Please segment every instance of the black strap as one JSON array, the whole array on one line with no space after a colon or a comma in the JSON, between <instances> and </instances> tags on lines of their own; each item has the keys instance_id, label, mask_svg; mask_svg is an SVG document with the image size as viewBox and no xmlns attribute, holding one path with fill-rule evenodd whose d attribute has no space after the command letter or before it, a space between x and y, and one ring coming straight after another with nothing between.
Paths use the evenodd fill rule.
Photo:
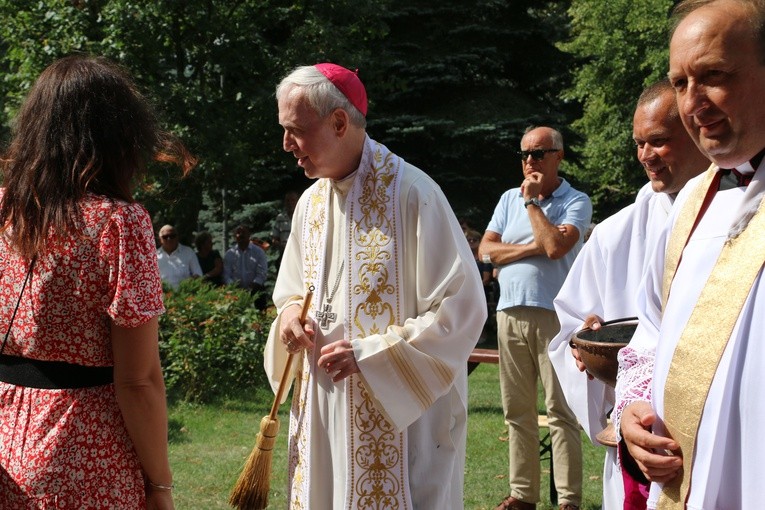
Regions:
<instances>
[{"instance_id":1,"label":"black strap","mask_svg":"<svg viewBox=\"0 0 765 510\"><path fill-rule=\"evenodd\" d=\"M29 280L34 266L36 261L36 255L31 261L15 306L6 332L3 339L2 346L0 346L0 356L4 351L5 347L10 334L13 322L20 304L21 299L28 281Z\"/></svg>"}]
</instances>

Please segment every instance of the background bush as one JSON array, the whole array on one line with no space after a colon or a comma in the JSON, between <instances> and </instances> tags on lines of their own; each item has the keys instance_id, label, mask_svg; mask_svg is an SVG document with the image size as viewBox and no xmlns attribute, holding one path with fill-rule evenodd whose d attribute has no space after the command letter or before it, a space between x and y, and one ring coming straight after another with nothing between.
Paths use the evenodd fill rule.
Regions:
<instances>
[{"instance_id":1,"label":"background bush","mask_svg":"<svg viewBox=\"0 0 765 510\"><path fill-rule=\"evenodd\" d=\"M235 395L267 385L263 364L263 351L274 312L257 310L254 305L254 297L248 292L232 286L215 287L199 279L189 279L182 282L177 290L166 290L165 295L166 313L160 317L160 352L168 394L171 398L195 402L207 402L217 397Z\"/></svg>"}]
</instances>

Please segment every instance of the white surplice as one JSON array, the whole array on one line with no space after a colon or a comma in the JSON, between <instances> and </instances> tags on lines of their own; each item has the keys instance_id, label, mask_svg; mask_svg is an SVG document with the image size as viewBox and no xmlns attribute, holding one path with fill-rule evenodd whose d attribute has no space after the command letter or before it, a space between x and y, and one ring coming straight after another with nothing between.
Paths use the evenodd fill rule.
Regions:
<instances>
[{"instance_id":1,"label":"white surplice","mask_svg":"<svg viewBox=\"0 0 765 510\"><path fill-rule=\"evenodd\" d=\"M693 510L746 509L763 507L761 461L765 456L765 441L762 430L765 419L765 395L762 391L762 378L765 366L765 284L760 271L739 315L712 382L700 422L692 467L691 485L687 508ZM718 191L687 244L673 281L662 320L661 305L665 250L658 250L650 264L639 294L638 305L639 327L627 349L621 350L619 380L617 384L617 406L616 419L620 420L619 412L630 402L641 399L641 392L650 400L659 418L663 417L665 384L676 345L731 230L752 206L759 204L765 184L765 165L761 163L749 188L737 188ZM689 194L703 179L703 174L688 183L678 197L666 229L659 240L659 246L666 247L671 229ZM655 508L661 488L659 484L652 484L648 508ZM721 308L708 316L709 327L714 329L718 314L738 312ZM748 163L737 168L744 173L752 172ZM658 434L664 433L660 420L653 430ZM650 369L653 363L652 379Z\"/></svg>"},{"instance_id":2,"label":"white surplice","mask_svg":"<svg viewBox=\"0 0 765 510\"><path fill-rule=\"evenodd\" d=\"M666 193L653 193L649 182L639 192L636 201L598 224L578 255L561 289L555 299L554 304L562 329L549 345L549 355L564 392L566 400L593 444L599 445L594 436L606 427L606 415L614 406L614 389L596 379L590 380L576 366L568 343L574 333L580 330L586 317L592 313L606 320L637 316L637 292L649 258L652 253L672 207L672 200ZM603 510L621 510L624 500L624 488L615 448L606 448L603 479Z\"/></svg>"},{"instance_id":3,"label":"white surplice","mask_svg":"<svg viewBox=\"0 0 765 510\"><path fill-rule=\"evenodd\" d=\"M407 480L401 490L405 491L413 509L462 508L467 414L467 358L477 341L486 318L486 305L482 285L464 235L441 189L424 173L405 162L401 167L398 211L401 230L402 287L396 292L404 322L365 337L351 339L364 386L376 406L395 429L405 434L405 453ZM346 398L348 379L334 384L324 370L315 370L304 383L310 385L310 443L305 475L310 482L301 502L291 498L291 508L330 509L348 507L349 492L359 489L348 486L350 447L346 429L362 425L350 419L354 414ZM314 304L318 310L338 282L332 312L338 314L326 330L317 327L316 348L304 354L315 367L321 347L348 335L348 241L344 226L351 206L346 200L355 180L362 178L365 168L375 159L370 152L373 141L367 138L360 169L343 181L331 183L325 263L329 270L321 280L323 291ZM304 224L312 190L323 182L319 181L301 197L295 212L294 229L287 244L274 291L274 301L279 311L301 299L305 288L303 263L305 252L299 226ZM264 355L266 369L273 388L277 388L288 355L278 338L279 317L273 324ZM402 363L421 373L419 378L402 378ZM435 366L439 367L440 381L426 376ZM427 406L422 405L428 394L435 400ZM291 488L306 481L290 479ZM344 268L338 280L341 262Z\"/></svg>"}]
</instances>

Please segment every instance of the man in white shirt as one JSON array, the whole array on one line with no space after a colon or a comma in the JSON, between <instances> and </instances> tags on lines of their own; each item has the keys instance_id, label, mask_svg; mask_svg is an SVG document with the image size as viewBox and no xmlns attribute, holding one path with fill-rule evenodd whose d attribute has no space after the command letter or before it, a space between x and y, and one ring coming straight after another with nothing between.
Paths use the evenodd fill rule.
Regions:
<instances>
[{"instance_id":1,"label":"man in white shirt","mask_svg":"<svg viewBox=\"0 0 765 510\"><path fill-rule=\"evenodd\" d=\"M159 269L162 281L166 283L174 289L176 289L182 280L192 277L198 277L203 275L195 252L190 247L179 244L178 235L175 229L172 225L164 225L160 230L159 234L160 246L157 251Z\"/></svg>"},{"instance_id":2,"label":"man in white shirt","mask_svg":"<svg viewBox=\"0 0 765 510\"><path fill-rule=\"evenodd\" d=\"M762 26L765 22L765 3L752 0L681 1L674 10L668 76L676 92L679 109L684 125L698 146L710 156L715 166L692 181L680 192L638 294L638 315L640 324L628 347L620 351L620 371L617 382L614 422L641 469L652 482L648 507L666 509L750 509L762 507L761 461L765 454L762 425L765 420L765 398L762 391L762 375L765 368L765 316L762 312L765 287L761 272L765 255L765 164L765 102L761 101L765 79L765 56Z\"/></svg>"},{"instance_id":3,"label":"man in white shirt","mask_svg":"<svg viewBox=\"0 0 765 510\"><path fill-rule=\"evenodd\" d=\"M637 316L636 300L639 284L676 196L689 180L707 169L709 161L697 148L683 126L677 107L674 90L666 78L645 89L638 100L633 120L633 136L637 151L637 157L650 180L641 190L633 203L599 224L583 247L554 302L562 329L549 345L550 359L560 380L566 399L594 445L598 444L595 436L606 427L606 414L612 409L614 402L614 389L600 381L584 375L582 361L573 359L569 341L574 333L586 325L597 330L601 321ZM645 508L645 487L639 488L634 480L625 478L618 468L616 448L607 448L604 466L602 510Z\"/></svg>"}]
</instances>

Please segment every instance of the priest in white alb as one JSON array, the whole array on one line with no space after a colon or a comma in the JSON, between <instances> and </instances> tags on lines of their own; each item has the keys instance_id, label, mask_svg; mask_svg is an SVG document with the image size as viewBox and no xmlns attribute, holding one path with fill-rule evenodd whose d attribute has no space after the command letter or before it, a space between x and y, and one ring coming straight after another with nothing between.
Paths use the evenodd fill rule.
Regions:
<instances>
[{"instance_id":1,"label":"priest in white alb","mask_svg":"<svg viewBox=\"0 0 765 510\"><path fill-rule=\"evenodd\" d=\"M635 202L598 224L576 259L553 303L561 325L560 333L550 342L549 354L569 405L593 444L598 444L596 437L606 426L606 417L614 405L614 389L601 381L584 375L582 362L575 363L568 340L585 325L597 329L603 320L609 321L636 316L638 288L677 194L691 178L697 176L709 166L709 160L699 151L680 120L673 88L667 79L663 79L646 88L638 99L633 119L633 133L638 159L650 180L639 192ZM618 466L616 448L608 447L605 453L602 510L633 510L645 507L645 489L637 487L637 481L624 477Z\"/></svg>"},{"instance_id":2,"label":"priest in white alb","mask_svg":"<svg viewBox=\"0 0 765 510\"><path fill-rule=\"evenodd\" d=\"M765 456L765 393L761 390L765 363L765 283L761 275L765 254L765 102L761 100L765 87L765 58L763 26L765 11L763 2L739 0L684 1L673 11L669 77L676 91L679 110L688 132L716 165L687 184L677 199L638 295L639 327L628 347L621 351L614 422L642 471L652 482L648 508L704 510L762 508L762 460Z\"/></svg>"},{"instance_id":3,"label":"priest in white alb","mask_svg":"<svg viewBox=\"0 0 765 510\"><path fill-rule=\"evenodd\" d=\"M462 509L467 415L467 360L486 320L486 305L481 282L465 237L445 197L432 179L366 135L367 94L356 73L331 63L297 68L279 83L276 94L285 150L293 153L307 177L317 180L299 199L273 295L278 312L266 345L265 367L274 389L278 386L289 352L297 354L289 432L289 506L293 509ZM301 326L299 316L308 288L314 289L307 322Z\"/></svg>"}]
</instances>

